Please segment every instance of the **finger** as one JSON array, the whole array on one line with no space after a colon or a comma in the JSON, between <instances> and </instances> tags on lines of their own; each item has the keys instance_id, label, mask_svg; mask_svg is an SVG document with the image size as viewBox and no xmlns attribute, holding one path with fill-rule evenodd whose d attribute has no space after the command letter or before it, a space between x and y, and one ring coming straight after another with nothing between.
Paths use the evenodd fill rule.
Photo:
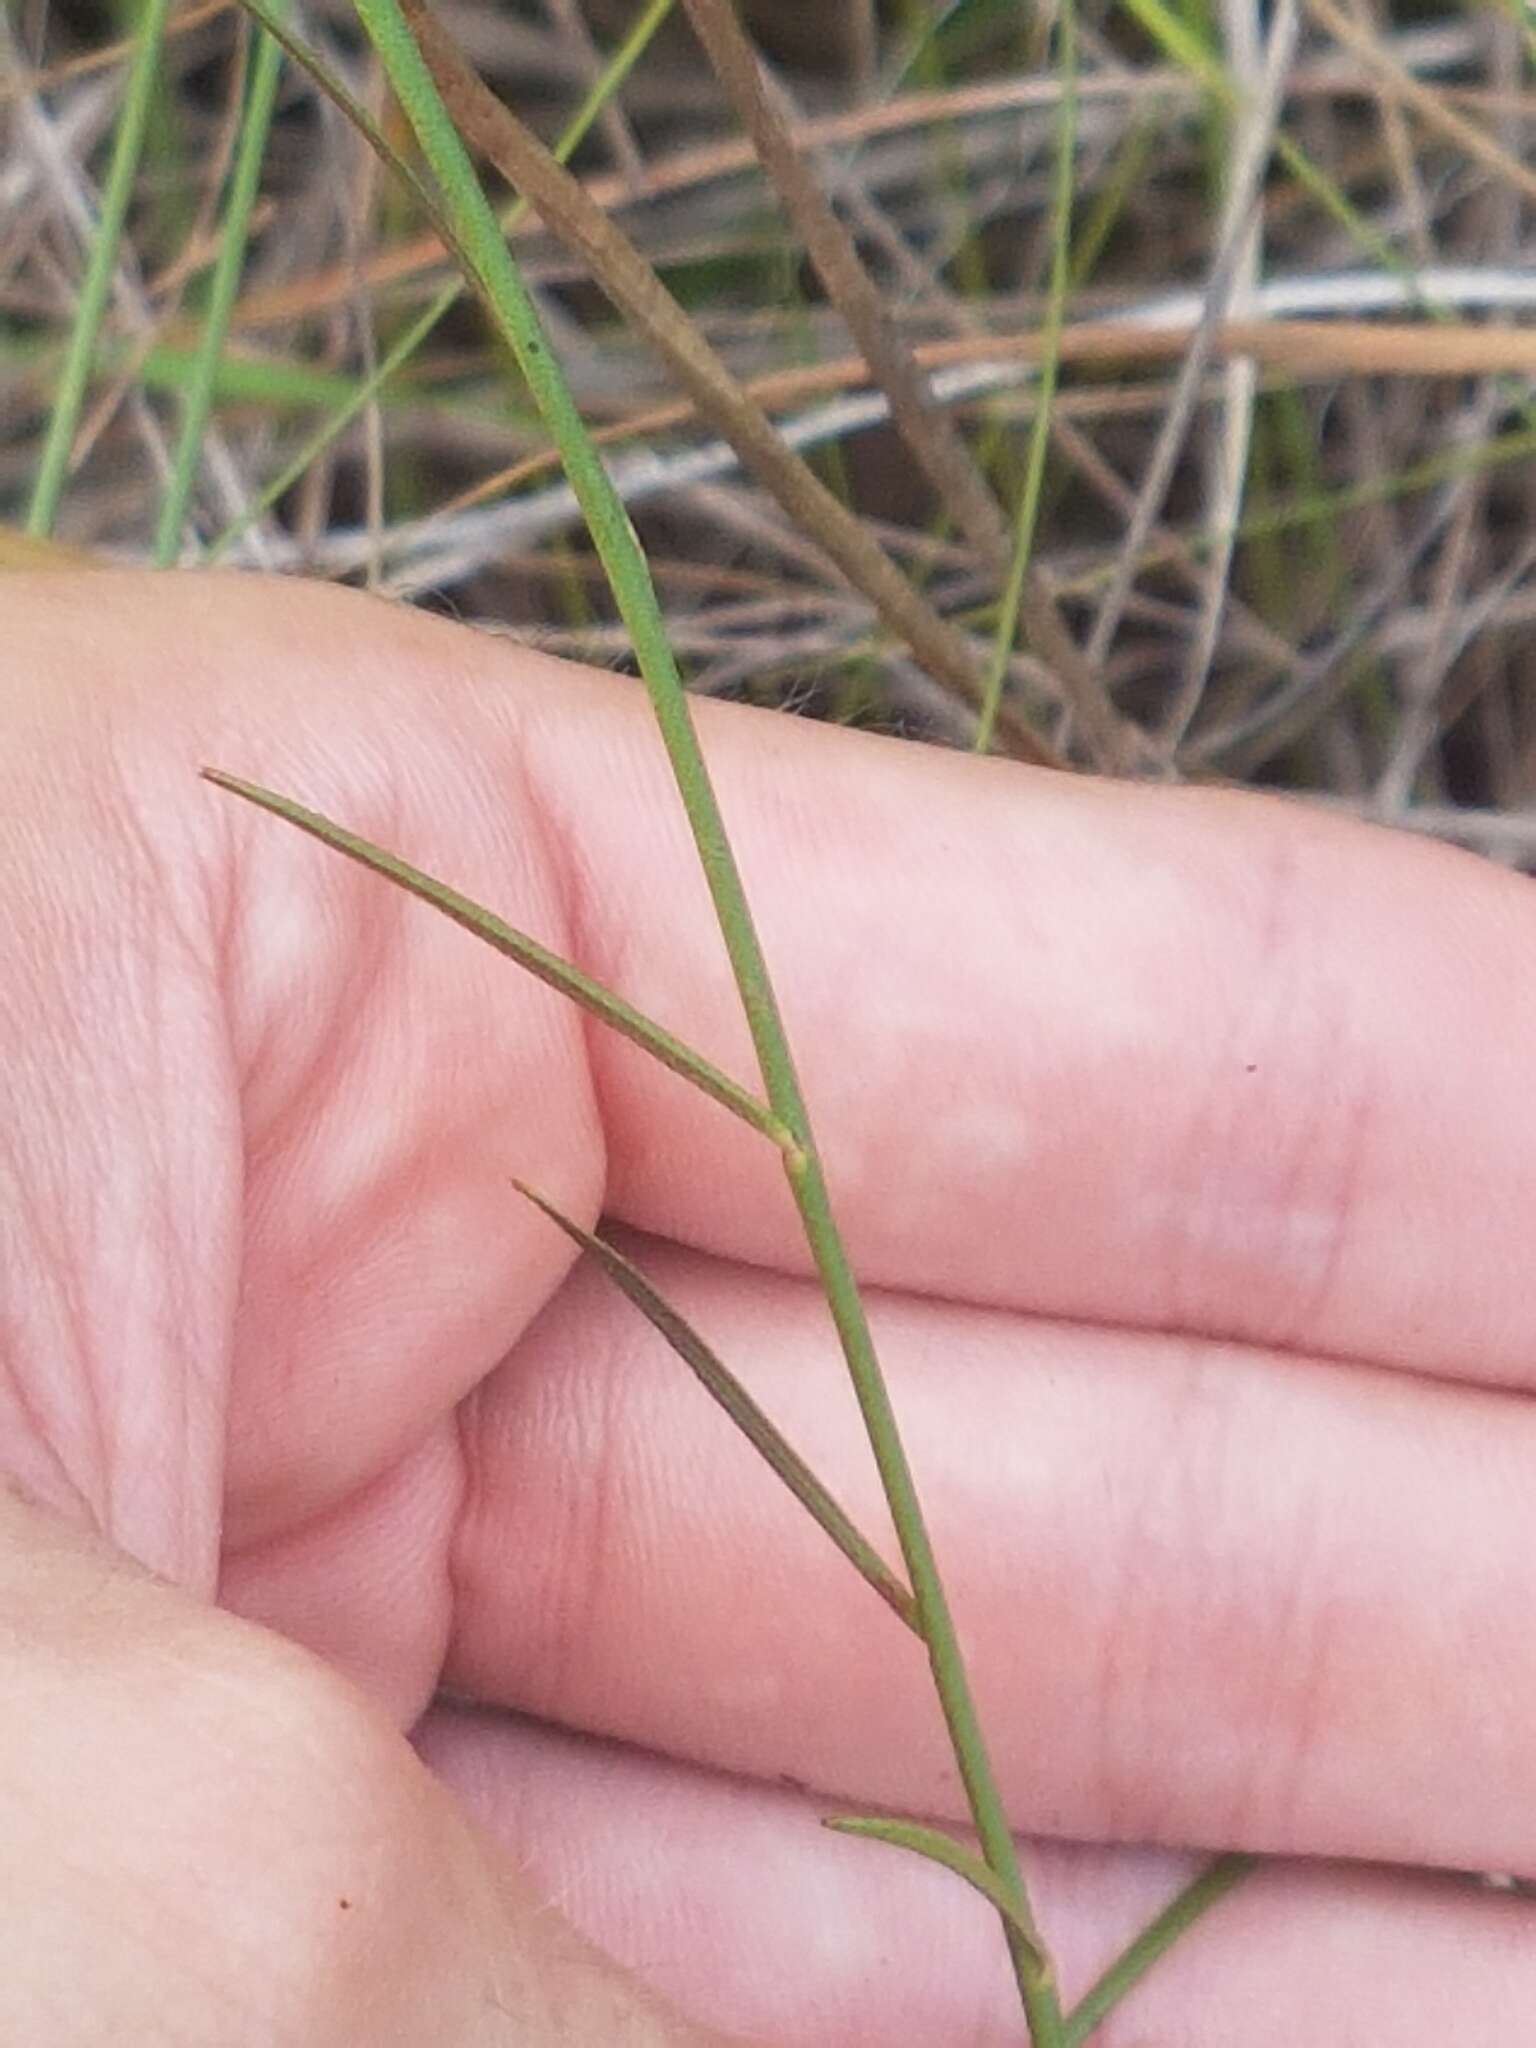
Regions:
<instances>
[{"instance_id":1,"label":"finger","mask_svg":"<svg viewBox=\"0 0 1536 2048\"><path fill-rule=\"evenodd\" d=\"M0 1492L0 1600L7 1678L0 1701L0 1903L9 1937L0 1987L0 2038L51 2048L87 2041L218 2042L232 2048L338 2048L341 2043L449 2040L473 2048L606 2048L621 2038L643 2048L703 2048L712 2037L680 2022L559 1920L431 1780L402 1738L316 1661L155 1581L99 1544Z\"/></svg>"},{"instance_id":2,"label":"finger","mask_svg":"<svg viewBox=\"0 0 1536 2048\"><path fill-rule=\"evenodd\" d=\"M1179 1328L1456 1375L1530 1383L1524 1220L1536 1190L1536 1103L1524 1080L1536 1012L1536 900L1527 881L1452 851L1262 798L1095 784L701 704L700 725L782 997L857 1263L869 1280L1075 1317ZM194 687L230 698L221 744L519 918L746 1079L753 1063L700 874L642 692L333 593L284 591L280 615L259 582L177 579L197 634ZM773 1151L628 1044L595 1028L586 1039L607 1146L609 1207L640 1226L740 1258L806 1268ZM459 1035L451 1130L471 1159L480 1133L511 1127L522 1177L560 1176L545 1136L556 1122L583 1133L566 1155L578 1198L603 1167L554 1011L509 1006L540 1021L517 1034L487 992L507 989L502 963L472 964L456 932L434 952L413 906L411 965L388 983L396 998L452 982ZM375 1096L442 1098L388 1038L367 1083ZM273 824L238 842L278 887L327 858L315 848L274 853ZM487 1234L451 1216L462 1251L445 1292L478 1301ZM114 582L113 650L128 642L145 585ZM341 1305L366 1328L369 1290L400 1315L375 1261ZM259 1281L264 1308L307 1270L295 1245ZM422 1226L402 1226L390 1272L412 1271ZM399 962L392 923L367 957ZM248 694L257 648L264 709ZM312 1306L317 1342L335 1322Z\"/></svg>"},{"instance_id":3,"label":"finger","mask_svg":"<svg viewBox=\"0 0 1536 2048\"><path fill-rule=\"evenodd\" d=\"M1022 2027L994 1916L958 1879L887 1846L828 1835L812 1801L500 1717L439 1710L417 1738L425 1756L487 1828L535 1846L529 1876L588 1932L701 2019L788 2048L889 2048L917 2040L1012 2048ZM1489 2043L1522 2038L1536 1990L1536 1906L1456 1881L1332 1867L1273 1865L1250 1877L1180 1941L1093 2039L1103 2047L1294 2048L1300 2012L1313 2048L1352 2048L1363 2040L1433 2048L1449 2037ZM1037 1843L1026 1852L1033 1888L1070 2003L1199 1866L1169 1855Z\"/></svg>"},{"instance_id":4,"label":"finger","mask_svg":"<svg viewBox=\"0 0 1536 2048\"><path fill-rule=\"evenodd\" d=\"M875 1327L959 1623L1008 1810L1020 1828L1074 1836L1536 1872L1536 1776L1527 1703L1536 1691L1536 1643L1527 1622L1536 1527L1536 1410L1525 1398L1249 1350L1021 1319L912 1297L873 1297ZM470 1487L455 1549L456 1631L446 1670L467 1694L764 1779L786 1774L841 1799L958 1815L964 1810L922 1650L857 1578L650 1329L598 1274L580 1270L464 1417ZM855 1410L833 1357L824 1307L809 1285L645 1245L643 1267L739 1373L871 1537L896 1558Z\"/></svg>"},{"instance_id":5,"label":"finger","mask_svg":"<svg viewBox=\"0 0 1536 2048\"><path fill-rule=\"evenodd\" d=\"M305 795L497 899L564 944L561 884L521 778L508 697L473 677L477 643L379 607L263 582L102 577L8 582L0 841L6 896L0 996L0 1195L13 1226L1 1245L7 1377L0 1429L10 1467L180 1581L211 1587L218 1549L277 1544L366 1490L447 1417L460 1394L501 1355L568 1264L567 1249L511 1195L509 1174L522 1171L578 1212L594 1209L604 1166L577 1013L443 920L196 778L210 759Z\"/></svg>"},{"instance_id":6,"label":"finger","mask_svg":"<svg viewBox=\"0 0 1536 2048\"><path fill-rule=\"evenodd\" d=\"M437 1690L454 1599L449 1573L452 1529L462 1498L462 1458L456 1429L450 1416L374 1481L348 1496L341 1507L240 1547L225 1545L216 1593L221 1606L310 1649L364 1691L402 1729L416 1722Z\"/></svg>"},{"instance_id":7,"label":"finger","mask_svg":"<svg viewBox=\"0 0 1536 2048\"><path fill-rule=\"evenodd\" d=\"M615 1209L764 1264L805 1263L769 1149L665 1075L391 889L188 779L205 758L290 789L489 900L746 1073L740 1016L644 703L633 688L336 593L237 578L14 579L5 798L10 872L34 876L28 971L8 983L7 1081L41 1052L68 1142L16 1161L15 1182L64 1188L17 1257L29 1272L53 1244L87 1247L79 1292L106 1305L83 1322L69 1286L27 1288L15 1338L38 1384L136 1385L183 1325L187 1356L213 1361L190 1414L208 1446L223 1436L221 1356L240 1277L230 1511L237 1540L253 1540L368 1483L496 1358L564 1271L564 1247L503 1201L509 1169L590 1215L606 1169ZM871 1279L1072 1315L1179 1326L1514 1381L1528 1372L1522 1220L1530 1193L1528 885L1462 858L1267 803L1073 783L705 706L699 716L789 1010L856 1256ZM69 1481L134 1528L133 1548L181 1569L162 1496L187 1497L184 1409L169 1395L104 1471L83 1428L60 1456ZM117 1067L59 1060L47 1020L149 1020ZM176 1083L143 1176L124 1172L115 1137L147 1074ZM178 1238L175 1265L125 1271L108 1253L150 1217ZM93 859L61 866L49 846L89 846Z\"/></svg>"},{"instance_id":8,"label":"finger","mask_svg":"<svg viewBox=\"0 0 1536 2048\"><path fill-rule=\"evenodd\" d=\"M701 706L700 725L784 1007L856 1266L869 1281L1068 1316L1193 1330L1432 1371L1532 1383L1526 1223L1536 1196L1536 1102L1525 1076L1536 1016L1536 897L1529 882L1458 853L1267 799L1100 784ZM662 766L639 707L598 754L566 703L540 695L529 754L573 866L587 961L737 1072L751 1057ZM642 1228L760 1264L807 1270L774 1156L627 1044L600 1034L592 1045L610 1148L609 1209Z\"/></svg>"},{"instance_id":9,"label":"finger","mask_svg":"<svg viewBox=\"0 0 1536 2048\"><path fill-rule=\"evenodd\" d=\"M1534 1189L1524 1054L1536 1016L1530 885L1468 856L1264 800L1085 783L701 706L711 760L784 1002L857 1261L869 1279L1060 1314L1174 1327L1521 1384L1530 1376L1521 1221ZM585 965L745 1077L753 1062L701 880L644 700L574 672L514 671L499 649L461 643L456 658L488 689L456 698L459 734L475 746L490 687L515 697L517 766L550 833L569 930ZM628 1043L596 1030L588 1038L608 1149L609 1207L634 1222L734 1256L805 1269L774 1153ZM432 672L443 660L425 636L395 656Z\"/></svg>"}]
</instances>

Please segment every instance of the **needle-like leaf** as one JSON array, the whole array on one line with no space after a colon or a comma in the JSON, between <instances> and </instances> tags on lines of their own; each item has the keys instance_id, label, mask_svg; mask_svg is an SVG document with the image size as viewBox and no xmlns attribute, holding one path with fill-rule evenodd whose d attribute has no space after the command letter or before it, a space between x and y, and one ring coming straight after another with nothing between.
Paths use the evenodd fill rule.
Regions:
<instances>
[{"instance_id":1,"label":"needle-like leaf","mask_svg":"<svg viewBox=\"0 0 1536 2048\"><path fill-rule=\"evenodd\" d=\"M1232 1852L1216 1858L1128 1945L1066 2017L1066 2048L1077 2048L1182 1934L1256 1867L1257 1857Z\"/></svg>"},{"instance_id":2,"label":"needle-like leaf","mask_svg":"<svg viewBox=\"0 0 1536 2048\"><path fill-rule=\"evenodd\" d=\"M1042 1970L1048 1967L1032 1928L1021 1920L1012 1899L988 1865L971 1850L940 1829L892 1816L830 1816L822 1822L829 1830L883 1841L906 1849L957 1874L984 1896L1034 1954Z\"/></svg>"},{"instance_id":3,"label":"needle-like leaf","mask_svg":"<svg viewBox=\"0 0 1536 2048\"><path fill-rule=\"evenodd\" d=\"M518 1190L574 1242L593 1256L611 1279L663 1337L850 1562L911 1631L920 1634L912 1595L734 1374L690 1324L652 1285L641 1270L612 1246L562 1213L546 1198L520 1181L513 1181Z\"/></svg>"},{"instance_id":4,"label":"needle-like leaf","mask_svg":"<svg viewBox=\"0 0 1536 2048\"><path fill-rule=\"evenodd\" d=\"M469 898L380 847L293 800L218 769L204 767L204 779L272 813L434 907L638 1045L784 1149L794 1146L789 1131L766 1104L674 1035L574 966Z\"/></svg>"}]
</instances>

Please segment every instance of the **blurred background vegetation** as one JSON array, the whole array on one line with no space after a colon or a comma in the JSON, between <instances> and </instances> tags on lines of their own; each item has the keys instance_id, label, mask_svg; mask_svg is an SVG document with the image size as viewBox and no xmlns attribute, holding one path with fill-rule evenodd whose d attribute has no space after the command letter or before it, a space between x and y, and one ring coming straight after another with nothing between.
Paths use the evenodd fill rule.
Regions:
<instances>
[{"instance_id":1,"label":"blurred background vegetation","mask_svg":"<svg viewBox=\"0 0 1536 2048\"><path fill-rule=\"evenodd\" d=\"M1520 0L1084 0L948 0L587 0L443 1L435 15L505 105L551 145L585 106L571 168L748 399L755 396L845 520L827 524L685 385L656 336L613 308L607 255L531 213L512 238L581 408L604 434L692 687L965 747L994 654L1007 671L998 746L1124 774L1279 786L1532 866L1536 849L1536 29ZM581 658L626 667L627 641L537 418L420 203L306 72L229 0L7 0L0 69L0 561L71 547L110 562L214 561L365 584ZM295 0L282 16L411 160L411 140L345 0ZM758 111L840 232L841 283L806 236L806 203L712 49L723 15L742 24L756 52ZM901 572L900 604L859 563L849 533ZM873 362L857 306L878 309L889 361ZM924 396L902 424L900 367Z\"/></svg>"}]
</instances>

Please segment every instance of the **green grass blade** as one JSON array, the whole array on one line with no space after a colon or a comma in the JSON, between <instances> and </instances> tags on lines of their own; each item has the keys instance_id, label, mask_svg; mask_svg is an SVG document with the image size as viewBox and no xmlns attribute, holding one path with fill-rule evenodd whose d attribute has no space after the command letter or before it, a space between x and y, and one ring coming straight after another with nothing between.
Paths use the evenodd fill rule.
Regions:
<instances>
[{"instance_id":1,"label":"green grass blade","mask_svg":"<svg viewBox=\"0 0 1536 2048\"><path fill-rule=\"evenodd\" d=\"M357 390L356 378L313 364L291 363L263 353L224 354L215 367L214 400L261 404L280 411L311 410L348 403ZM106 374L135 370L144 388L182 395L190 389L199 364L196 351L170 342L155 343L146 352L138 341L104 336L97 353L97 367ZM0 335L0 364L39 387L49 382L64 349L14 335Z\"/></svg>"},{"instance_id":2,"label":"green grass blade","mask_svg":"<svg viewBox=\"0 0 1536 2048\"><path fill-rule=\"evenodd\" d=\"M1258 1858L1233 1852L1217 1858L1171 1902L1114 1961L1067 2017L1066 2048L1078 2048L1179 1937L1257 1867Z\"/></svg>"},{"instance_id":3,"label":"green grass blade","mask_svg":"<svg viewBox=\"0 0 1536 2048\"><path fill-rule=\"evenodd\" d=\"M1014 1928L1020 1940L1034 1947L1042 1968L1047 1967L1045 1958L1040 1954L1031 1929L1018 1921L1012 1904L990 1867L960 1842L938 1828L898 1818L844 1815L825 1818L822 1824L831 1831L882 1841L905 1849L960 1876L985 1897Z\"/></svg>"},{"instance_id":4,"label":"green grass blade","mask_svg":"<svg viewBox=\"0 0 1536 2048\"><path fill-rule=\"evenodd\" d=\"M328 419L310 435L278 474L267 483L244 513L220 532L204 550L204 562L216 563L252 524L296 484L370 402L379 397L396 373L409 361L465 293L465 282L457 277L439 292L383 355L371 373L344 397ZM676 0L649 0L603 67L591 89L554 145L553 154L562 163L568 160L617 93L672 10ZM513 233L529 209L520 197L502 216L503 233Z\"/></svg>"},{"instance_id":5,"label":"green grass blade","mask_svg":"<svg viewBox=\"0 0 1536 2048\"><path fill-rule=\"evenodd\" d=\"M1450 311L1421 291L1413 268L1352 203L1344 191L1282 128L1274 135L1273 152L1297 180L1365 253L1408 285L1421 309L1435 318L1451 319ZM1162 0L1122 0L1127 10L1165 54L1183 67L1229 111L1242 107L1242 92L1201 38L1190 30Z\"/></svg>"},{"instance_id":6,"label":"green grass blade","mask_svg":"<svg viewBox=\"0 0 1536 2048\"><path fill-rule=\"evenodd\" d=\"M782 1123L763 1102L682 1041L566 961L469 898L367 840L294 801L222 770L204 767L204 779L268 811L429 904L651 1054L782 1148L793 1143Z\"/></svg>"},{"instance_id":7,"label":"green grass blade","mask_svg":"<svg viewBox=\"0 0 1536 2048\"><path fill-rule=\"evenodd\" d=\"M195 358L191 381L184 395L172 470L161 505L154 543L155 565L167 567L176 561L212 405L217 372L245 259L251 214L259 186L282 62L282 46L262 30L255 30L257 43L202 334Z\"/></svg>"},{"instance_id":8,"label":"green grass blade","mask_svg":"<svg viewBox=\"0 0 1536 2048\"><path fill-rule=\"evenodd\" d=\"M34 537L47 537L53 532L78 422L95 357L128 208L140 160L170 0L145 0L114 138L112 156L80 294L31 495L25 530Z\"/></svg>"},{"instance_id":9,"label":"green grass blade","mask_svg":"<svg viewBox=\"0 0 1536 2048\"><path fill-rule=\"evenodd\" d=\"M1288 533L1309 525L1331 522L1370 506L1409 497L1462 477L1487 473L1507 464L1523 461L1536 453L1536 427L1526 427L1477 441L1453 444L1425 459L1382 476L1371 476L1334 490L1303 493L1247 515L1236 531L1242 541ZM1202 554L1212 545L1214 536L1202 533L1192 538L1191 547Z\"/></svg>"},{"instance_id":10,"label":"green grass blade","mask_svg":"<svg viewBox=\"0 0 1536 2048\"><path fill-rule=\"evenodd\" d=\"M299 481L371 401L377 400L396 373L414 354L463 294L463 285L456 280L436 296L382 356L371 373L354 387L321 426L305 439L288 463L262 487L242 514L223 528L205 547L202 558L205 565L217 564L237 540Z\"/></svg>"},{"instance_id":11,"label":"green grass blade","mask_svg":"<svg viewBox=\"0 0 1536 2048\"><path fill-rule=\"evenodd\" d=\"M283 9L283 0L238 0L238 4L319 88L407 188L443 240L446 251L463 264L468 260L458 246L452 225L431 186L422 179L332 67L290 27Z\"/></svg>"},{"instance_id":12,"label":"green grass blade","mask_svg":"<svg viewBox=\"0 0 1536 2048\"><path fill-rule=\"evenodd\" d=\"M1126 9L1165 54L1193 76L1213 94L1230 105L1236 95L1236 88L1204 39L1162 0L1123 0Z\"/></svg>"},{"instance_id":13,"label":"green grass blade","mask_svg":"<svg viewBox=\"0 0 1536 2048\"><path fill-rule=\"evenodd\" d=\"M1056 123L1056 146L1051 209L1051 265L1042 332L1042 349L1036 380L1037 396L1024 477L1016 514L1012 555L1001 599L973 745L978 754L989 752L1015 638L1032 552L1050 439L1051 419L1059 367L1059 348L1071 277L1071 233L1076 151L1076 33L1075 0L1059 0L1057 19L1057 70L1061 91Z\"/></svg>"},{"instance_id":14,"label":"green grass blade","mask_svg":"<svg viewBox=\"0 0 1536 2048\"><path fill-rule=\"evenodd\" d=\"M684 1317L666 1301L637 1267L601 1238L581 1227L533 1189L516 1180L513 1185L576 1244L590 1253L614 1283L657 1330L849 1561L909 1629L919 1632L913 1597L831 1494L738 1379Z\"/></svg>"}]
</instances>

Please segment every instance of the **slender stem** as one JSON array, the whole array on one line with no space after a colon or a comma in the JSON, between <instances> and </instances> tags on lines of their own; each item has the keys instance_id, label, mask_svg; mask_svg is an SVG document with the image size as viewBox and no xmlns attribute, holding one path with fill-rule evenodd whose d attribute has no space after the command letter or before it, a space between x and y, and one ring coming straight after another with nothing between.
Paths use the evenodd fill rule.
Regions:
<instances>
[{"instance_id":1,"label":"slender stem","mask_svg":"<svg viewBox=\"0 0 1536 2048\"><path fill-rule=\"evenodd\" d=\"M1035 1926L917 1494L846 1252L834 1221L805 1106L764 958L648 572L633 531L549 348L523 281L396 0L357 0L357 10L443 194L449 214L562 457L631 639L685 808L745 1011L769 1103L798 1144L784 1152L789 1181L837 1328L890 1507L927 1642L934 1679L984 1856L1015 1903L1019 1924L1033 1932ZM1036 1948L1005 1922L1009 1951L1035 2048L1061 2048L1064 2027L1054 1980Z\"/></svg>"},{"instance_id":2,"label":"slender stem","mask_svg":"<svg viewBox=\"0 0 1536 2048\"><path fill-rule=\"evenodd\" d=\"M1018 1928L1006 1919L1003 1925L1034 2048L1062 2048L1064 2024L1054 1980L1020 1870L1014 1841L993 1775L958 1640L902 1440L876 1356L863 1305L833 1216L819 1159L810 1144L808 1122L792 1068L780 1087L765 1063L763 1071L769 1102L807 1145L800 1159L786 1156L786 1168L849 1369L913 1589L937 1691L985 1861L1015 1903Z\"/></svg>"},{"instance_id":3,"label":"slender stem","mask_svg":"<svg viewBox=\"0 0 1536 2048\"><path fill-rule=\"evenodd\" d=\"M1057 72L1061 96L1057 115L1052 207L1052 250L1048 293L1042 329L1036 405L1015 525L1013 553L999 609L974 742L976 752L989 752L1017 629L1031 558L1050 435L1051 418L1059 366L1060 342L1071 278L1070 243L1076 142L1077 72L1075 0L1058 0L1057 35Z\"/></svg>"},{"instance_id":4,"label":"slender stem","mask_svg":"<svg viewBox=\"0 0 1536 2048\"><path fill-rule=\"evenodd\" d=\"M91 248L28 509L27 532L45 538L52 533L68 470L69 460L112 283L124 223L139 164L170 0L145 0L114 138L113 151Z\"/></svg>"},{"instance_id":5,"label":"slender stem","mask_svg":"<svg viewBox=\"0 0 1536 2048\"><path fill-rule=\"evenodd\" d=\"M251 214L259 185L283 56L280 45L262 30L255 29L257 47L243 115L239 145L227 197L219 252L211 281L207 313L190 380L182 400L180 424L171 475L161 504L154 544L155 565L168 567L176 561L213 398L218 367L245 260ZM284 0L273 0L280 11Z\"/></svg>"}]
</instances>

